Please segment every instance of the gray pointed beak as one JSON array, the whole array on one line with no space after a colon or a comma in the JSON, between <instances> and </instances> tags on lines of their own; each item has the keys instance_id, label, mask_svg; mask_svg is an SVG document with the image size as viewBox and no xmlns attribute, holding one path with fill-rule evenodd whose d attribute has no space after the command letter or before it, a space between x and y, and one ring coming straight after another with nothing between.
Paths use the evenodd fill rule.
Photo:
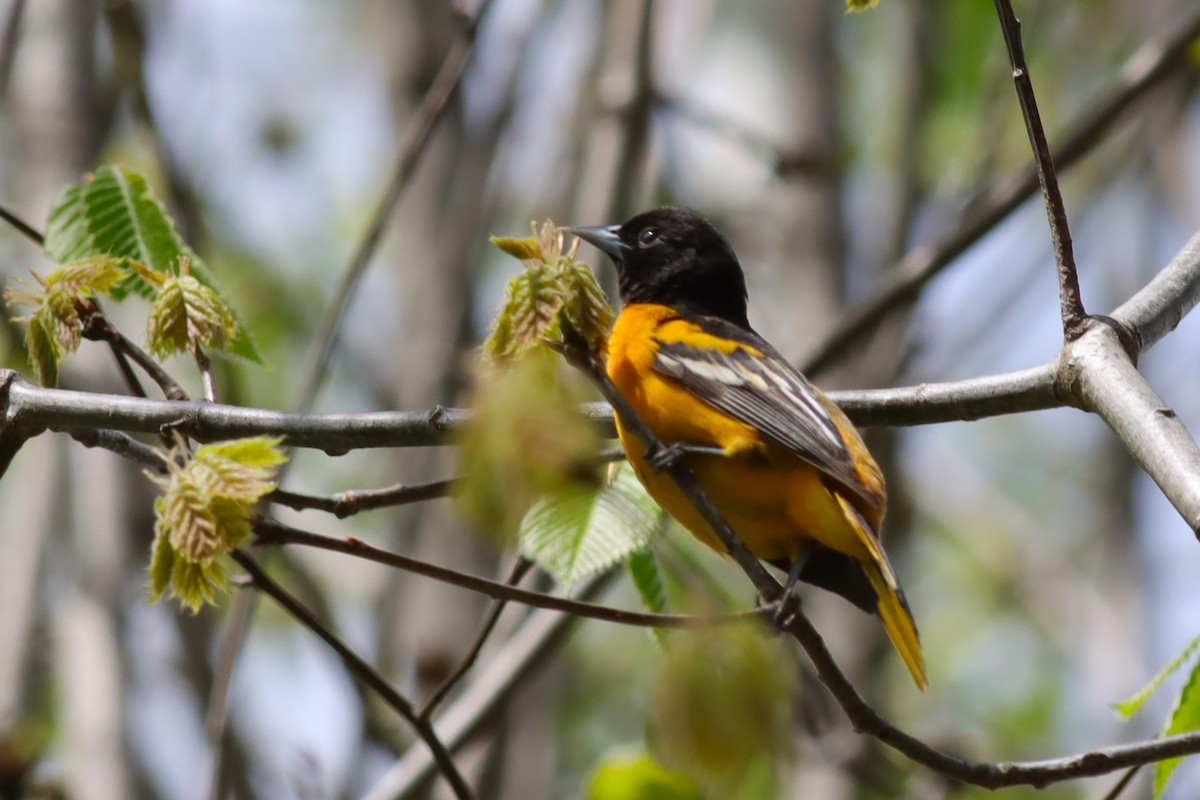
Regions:
<instances>
[{"instance_id":1,"label":"gray pointed beak","mask_svg":"<svg viewBox=\"0 0 1200 800\"><path fill-rule=\"evenodd\" d=\"M608 225L610 226L572 227L563 227L564 230L593 245L608 255L615 261L620 262L632 248L619 237L620 225Z\"/></svg>"}]
</instances>

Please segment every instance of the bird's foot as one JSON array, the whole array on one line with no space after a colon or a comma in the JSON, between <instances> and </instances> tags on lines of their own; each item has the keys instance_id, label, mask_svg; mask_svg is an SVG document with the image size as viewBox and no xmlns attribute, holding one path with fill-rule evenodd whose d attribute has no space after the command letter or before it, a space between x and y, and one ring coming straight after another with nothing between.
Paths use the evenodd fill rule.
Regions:
<instances>
[{"instance_id":1,"label":"bird's foot","mask_svg":"<svg viewBox=\"0 0 1200 800\"><path fill-rule=\"evenodd\" d=\"M675 464L684 456L700 454L711 455L724 455L724 449L715 446L691 444L682 442L675 442L669 445L656 443L646 450L644 457L646 461L656 472L660 472Z\"/></svg>"}]
</instances>

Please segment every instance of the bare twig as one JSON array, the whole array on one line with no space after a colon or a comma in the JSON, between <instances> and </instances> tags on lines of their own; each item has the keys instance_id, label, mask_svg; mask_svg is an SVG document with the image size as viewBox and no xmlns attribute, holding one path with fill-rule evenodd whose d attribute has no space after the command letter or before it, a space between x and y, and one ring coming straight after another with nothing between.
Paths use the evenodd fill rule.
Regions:
<instances>
[{"instance_id":1,"label":"bare twig","mask_svg":"<svg viewBox=\"0 0 1200 800\"><path fill-rule=\"evenodd\" d=\"M537 667L555 651L565 636L578 621L576 617L543 610L532 612L494 656L490 658L482 672L444 712L438 715L436 727L441 739L453 750L474 734L521 682L528 679ZM423 748L412 748L362 796L362 800L393 800L412 796L414 789L423 783L433 772L432 760ZM583 583L578 596L585 599L597 596L616 573L611 571Z\"/></svg>"},{"instance_id":2,"label":"bare twig","mask_svg":"<svg viewBox=\"0 0 1200 800\"><path fill-rule=\"evenodd\" d=\"M228 697L234 666L243 640L257 606L255 592L242 588L235 596L218 646L213 673L213 680L208 692L205 722L205 738L212 756L209 772L210 778L209 791L206 796L211 800L222 800L226 774L225 759L228 745L226 727L228 715Z\"/></svg>"},{"instance_id":3,"label":"bare twig","mask_svg":"<svg viewBox=\"0 0 1200 800\"><path fill-rule=\"evenodd\" d=\"M1012 74L1023 119L1033 152L1036 171L1045 202L1057 267L1060 299L1060 308L1065 339L1074 340L1082 334L1087 316L1082 300L1066 210L1043 125L1040 116L1024 53L1020 30L1020 23L1013 11L1010 0L994 0L1012 69Z\"/></svg>"},{"instance_id":4,"label":"bare twig","mask_svg":"<svg viewBox=\"0 0 1200 800\"><path fill-rule=\"evenodd\" d=\"M312 408L327 371L329 358L335 345L340 325L357 287L382 239L386 226L424 151L433 129L445 110L447 102L457 86L472 50L480 21L492 0L481 0L474 15L466 20L462 33L447 55L437 75L417 110L407 134L401 144L387 190L376 209L358 246L345 267L334 295L322 320L305 366L297 408L305 412Z\"/></svg>"},{"instance_id":5,"label":"bare twig","mask_svg":"<svg viewBox=\"0 0 1200 800\"><path fill-rule=\"evenodd\" d=\"M294 618L326 642L342 659L355 678L373 690L411 725L432 753L441 772L459 800L470 800L472 793L449 752L438 737L431 724L417 715L411 703L396 690L336 635L324 625L305 607L273 579L247 554L236 549L232 554L235 561L249 574L257 588L269 595Z\"/></svg>"},{"instance_id":6,"label":"bare twig","mask_svg":"<svg viewBox=\"0 0 1200 800\"><path fill-rule=\"evenodd\" d=\"M203 350L196 344L193 351L193 356L200 371L202 380L202 390L206 401L211 402L217 402L217 392L212 369L212 361Z\"/></svg>"},{"instance_id":7,"label":"bare twig","mask_svg":"<svg viewBox=\"0 0 1200 800\"><path fill-rule=\"evenodd\" d=\"M141 368L160 388L168 400L182 401L188 399L187 393L159 363L109 323L93 301L82 301L80 305L83 336L89 340L107 342L115 353L129 358Z\"/></svg>"},{"instance_id":8,"label":"bare twig","mask_svg":"<svg viewBox=\"0 0 1200 800\"><path fill-rule=\"evenodd\" d=\"M268 498L271 502L298 510L313 509L329 512L341 519L369 510L402 505L447 496L453 488L456 479L447 479L414 484L398 483L390 487L375 489L349 490L329 496L315 496L278 489L270 494Z\"/></svg>"},{"instance_id":9,"label":"bare twig","mask_svg":"<svg viewBox=\"0 0 1200 800\"><path fill-rule=\"evenodd\" d=\"M293 528L271 520L255 520L256 545L293 544L346 554L394 567L496 598L592 619L640 627L667 628L692 628L744 622L750 619L764 617L773 610L769 605L746 613L704 616L635 612L522 589L518 587L461 572L395 552L380 549L354 538L339 539Z\"/></svg>"},{"instance_id":10,"label":"bare twig","mask_svg":"<svg viewBox=\"0 0 1200 800\"><path fill-rule=\"evenodd\" d=\"M1110 791L1101 800L1117 800L1133 780L1144 765L1138 764L1128 769Z\"/></svg>"},{"instance_id":11,"label":"bare twig","mask_svg":"<svg viewBox=\"0 0 1200 800\"><path fill-rule=\"evenodd\" d=\"M643 177L649 141L650 118L656 96L653 72L654 48L654 36L653 25L656 5L655 0L642 0L641 12L638 25L638 36L635 55L633 96L623 109L624 121L620 154L615 161L616 172L609 218L622 220L633 213L639 181Z\"/></svg>"},{"instance_id":12,"label":"bare twig","mask_svg":"<svg viewBox=\"0 0 1200 800\"><path fill-rule=\"evenodd\" d=\"M420 710L419 715L423 718L429 719L437 708L474 664L481 650L494 629L496 624L508 601L503 598L494 598L483 624L467 652L455 670L449 674L431 694ZM520 554L516 559L505 583L515 587L533 566L533 562Z\"/></svg>"},{"instance_id":13,"label":"bare twig","mask_svg":"<svg viewBox=\"0 0 1200 800\"><path fill-rule=\"evenodd\" d=\"M1038 190L1036 169L1030 168L981 196L954 230L931 243L912 250L891 269L871 298L852 307L802 365L802 371L811 376L830 366L845 349L877 324L891 308L915 298L926 283ZM1200 35L1200 8L1196 8L1180 21L1165 28L1163 34L1139 48L1126 62L1113 86L1065 129L1060 141L1050 152L1059 169L1067 169L1100 142L1130 107L1176 69L1187 64L1187 52L1195 38Z\"/></svg>"},{"instance_id":14,"label":"bare twig","mask_svg":"<svg viewBox=\"0 0 1200 800\"><path fill-rule=\"evenodd\" d=\"M40 247L44 245L44 235L31 225L26 222L14 212L3 205L0 205L0 218L7 222L25 237Z\"/></svg>"},{"instance_id":15,"label":"bare twig","mask_svg":"<svg viewBox=\"0 0 1200 800\"><path fill-rule=\"evenodd\" d=\"M19 37L21 22L25 6L25 0L13 0L4 19L3 27L0 31L0 100L6 95Z\"/></svg>"}]
</instances>

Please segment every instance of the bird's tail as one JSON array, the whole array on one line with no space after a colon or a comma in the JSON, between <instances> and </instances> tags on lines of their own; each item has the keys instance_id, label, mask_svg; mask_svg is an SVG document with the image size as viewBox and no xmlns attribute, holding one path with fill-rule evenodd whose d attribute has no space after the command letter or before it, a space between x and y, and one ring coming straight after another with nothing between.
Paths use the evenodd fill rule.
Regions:
<instances>
[{"instance_id":1,"label":"bird's tail","mask_svg":"<svg viewBox=\"0 0 1200 800\"><path fill-rule=\"evenodd\" d=\"M877 596L876 611L890 640L910 671L918 687L923 690L928 684L928 679L917 630L909 607L888 558L871 532L871 528L863 517L852 505L839 495L838 499L848 518L858 525L860 538L869 553L859 561L866 576Z\"/></svg>"},{"instance_id":2,"label":"bird's tail","mask_svg":"<svg viewBox=\"0 0 1200 800\"><path fill-rule=\"evenodd\" d=\"M877 613L889 638L910 671L918 687L923 690L929 683L918 634L911 612L900 588L887 580L882 570L873 563L862 562L865 574L878 595Z\"/></svg>"}]
</instances>

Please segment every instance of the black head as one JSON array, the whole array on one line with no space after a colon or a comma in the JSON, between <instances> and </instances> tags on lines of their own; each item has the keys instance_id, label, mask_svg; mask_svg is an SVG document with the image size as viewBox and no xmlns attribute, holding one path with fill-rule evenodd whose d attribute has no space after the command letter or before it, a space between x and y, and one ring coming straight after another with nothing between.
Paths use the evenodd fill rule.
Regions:
<instances>
[{"instance_id":1,"label":"black head","mask_svg":"<svg viewBox=\"0 0 1200 800\"><path fill-rule=\"evenodd\" d=\"M641 213L619 226L565 228L609 255L617 267L622 304L653 303L718 317L748 329L746 287L742 269L728 241L702 216L690 210L662 208Z\"/></svg>"}]
</instances>

